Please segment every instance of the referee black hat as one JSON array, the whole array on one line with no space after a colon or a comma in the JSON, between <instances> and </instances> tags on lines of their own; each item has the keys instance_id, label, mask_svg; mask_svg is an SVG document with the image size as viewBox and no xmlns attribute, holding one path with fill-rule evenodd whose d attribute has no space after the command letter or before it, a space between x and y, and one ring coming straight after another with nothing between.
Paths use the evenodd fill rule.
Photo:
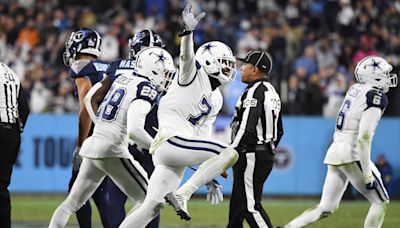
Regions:
<instances>
[{"instance_id":1,"label":"referee black hat","mask_svg":"<svg viewBox=\"0 0 400 228\"><path fill-rule=\"evenodd\" d=\"M262 71L266 73L268 73L271 71L272 67L272 60L270 56L267 52L257 51L250 51L246 56L245 58L238 58L236 59L245 63L249 63L257 67Z\"/></svg>"}]
</instances>

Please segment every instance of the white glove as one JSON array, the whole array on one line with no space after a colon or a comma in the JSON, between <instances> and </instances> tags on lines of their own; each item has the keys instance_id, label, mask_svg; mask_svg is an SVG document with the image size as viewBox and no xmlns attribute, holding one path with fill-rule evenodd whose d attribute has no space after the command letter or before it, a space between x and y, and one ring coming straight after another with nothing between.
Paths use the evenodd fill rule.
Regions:
<instances>
[{"instance_id":1,"label":"white glove","mask_svg":"<svg viewBox=\"0 0 400 228\"><path fill-rule=\"evenodd\" d=\"M196 27L199 22L206 14L205 12L201 12L198 16L195 17L193 14L192 10L192 6L189 2L184 9L182 13L183 23L186 31L193 31Z\"/></svg>"},{"instance_id":2,"label":"white glove","mask_svg":"<svg viewBox=\"0 0 400 228\"><path fill-rule=\"evenodd\" d=\"M223 201L223 195L222 190L221 192L222 186L216 181L210 181L210 182L206 184L207 188L207 201L214 205L218 204Z\"/></svg>"},{"instance_id":3,"label":"white glove","mask_svg":"<svg viewBox=\"0 0 400 228\"><path fill-rule=\"evenodd\" d=\"M81 148L78 146L76 146L74 151L73 153L73 157L72 161L73 169L74 171L78 171L82 162L82 158L79 154Z\"/></svg>"}]
</instances>

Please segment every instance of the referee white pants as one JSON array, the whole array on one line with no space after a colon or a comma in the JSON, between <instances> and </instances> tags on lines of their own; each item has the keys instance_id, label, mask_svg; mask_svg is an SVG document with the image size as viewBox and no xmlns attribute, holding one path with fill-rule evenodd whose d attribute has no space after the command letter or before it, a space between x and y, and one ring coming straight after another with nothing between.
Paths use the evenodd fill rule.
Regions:
<instances>
[{"instance_id":1,"label":"referee white pants","mask_svg":"<svg viewBox=\"0 0 400 228\"><path fill-rule=\"evenodd\" d=\"M52 217L49 227L64 227L67 223L70 215L77 211L92 195L101 183L107 174L119 188L136 204L134 208L139 207L145 196L148 182L148 178L147 174L137 161L132 159L120 158L110 158L94 159L83 157L83 159L78 176L66 200L57 208Z\"/></svg>"},{"instance_id":2,"label":"referee white pants","mask_svg":"<svg viewBox=\"0 0 400 228\"><path fill-rule=\"evenodd\" d=\"M364 177L361 169L361 165L357 162L353 162L348 164L336 166L328 165L328 169L326 177L320 202L318 206L312 210L308 210L290 222L286 227L303 227L326 217L334 212L339 206L339 204L349 182L372 204L364 223L364 227L381 227L383 222L387 206L389 202L389 197L381 179L381 174L373 163L370 164L372 172L378 184L377 189L367 190L364 181Z\"/></svg>"},{"instance_id":3,"label":"referee white pants","mask_svg":"<svg viewBox=\"0 0 400 228\"><path fill-rule=\"evenodd\" d=\"M160 145L155 151L153 161L155 165L155 169L150 179L148 190L145 200L142 206L126 217L120 227L145 227L159 211L164 200L165 195L177 189L183 177L185 166L191 166L198 165L203 163L212 164L206 173L211 173L213 174L201 176L203 184L209 182L216 176L222 173L229 159L224 160L223 155L227 149L225 144L217 140L209 138L191 138L175 136ZM197 172L202 168L200 166ZM195 173L191 178L197 174Z\"/></svg>"}]
</instances>

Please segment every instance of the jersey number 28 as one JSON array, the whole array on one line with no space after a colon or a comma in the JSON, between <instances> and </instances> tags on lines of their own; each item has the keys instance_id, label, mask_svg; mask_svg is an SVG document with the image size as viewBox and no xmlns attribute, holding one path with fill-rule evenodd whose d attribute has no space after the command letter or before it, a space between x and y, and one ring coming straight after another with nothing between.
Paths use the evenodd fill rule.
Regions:
<instances>
[{"instance_id":1,"label":"jersey number 28","mask_svg":"<svg viewBox=\"0 0 400 228\"><path fill-rule=\"evenodd\" d=\"M122 101L125 96L126 92L124 88L118 88L116 91L110 90L111 95L109 94L108 93L105 99L106 103L104 106L104 109L100 117L104 120L111 121L115 120L120 105Z\"/></svg>"}]
</instances>

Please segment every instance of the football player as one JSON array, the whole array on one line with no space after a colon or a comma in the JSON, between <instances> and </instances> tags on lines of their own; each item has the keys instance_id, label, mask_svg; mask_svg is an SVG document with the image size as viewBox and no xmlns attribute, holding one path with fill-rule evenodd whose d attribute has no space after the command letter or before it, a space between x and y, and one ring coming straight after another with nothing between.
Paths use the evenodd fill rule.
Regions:
<instances>
[{"instance_id":1,"label":"football player","mask_svg":"<svg viewBox=\"0 0 400 228\"><path fill-rule=\"evenodd\" d=\"M179 190L181 201L185 209L187 200L200 186L205 184L234 164L238 157L237 152L223 143L209 137L203 137L197 136L197 129L201 128L209 118L214 118L218 105L213 102L212 94L215 89L221 85L233 80L236 74L235 67L236 63L231 49L223 43L214 41L205 44L198 48L195 59L193 39L193 32L199 21L206 14L203 12L195 18L192 12L189 3L183 11L183 18L185 30L182 34L180 57L180 72L177 79L173 81L167 94L161 99L158 112L159 130L150 148L150 153L154 155L153 160L155 165L155 169L150 179L148 189L145 200L139 208L127 216L120 227L143 227L157 215L164 203L164 196L177 188L181 180L186 166L200 165L198 170L192 176Z\"/></svg>"},{"instance_id":2,"label":"football player","mask_svg":"<svg viewBox=\"0 0 400 228\"><path fill-rule=\"evenodd\" d=\"M164 47L161 37L153 31L148 29L145 29L135 34L129 41L130 50L129 55L130 59L118 60L111 63L106 75L102 82L103 85L94 98L93 101L101 101L107 93L111 83L120 75L124 73L130 74L134 72L135 61L137 53L144 48L153 46ZM148 150L141 148L135 144L129 146L129 152L133 155L134 159L138 161L150 176L155 168L152 160L152 155L149 154ZM222 107L223 97L218 87L212 94L212 99L215 104L215 109L216 113L212 118L208 118L202 128L198 128L196 134L211 137L212 129L212 125L216 118L216 115ZM158 119L157 115L158 107L158 102L155 102L150 112L146 117L145 126L145 130L154 138L157 132L158 126ZM223 195L221 190L222 186L215 180L214 180L206 184L208 190L207 195L207 200L213 204L217 204L223 201ZM183 211L179 205L173 194L168 194L167 197L168 202L172 205L178 214L184 219L190 219L190 215ZM123 205L126 201L126 197L122 192L113 194L113 201ZM168 88L172 81L174 75L170 74L165 80L164 90L160 95L159 99L167 92ZM147 227L158 227L159 221L159 215L148 224ZM121 220L125 217L125 213Z\"/></svg>"},{"instance_id":3,"label":"football player","mask_svg":"<svg viewBox=\"0 0 400 228\"><path fill-rule=\"evenodd\" d=\"M83 158L79 174L66 200L56 209L51 220L49 227L63 227L67 224L69 217L87 201L107 175L111 178L122 191L135 203L135 207L139 206L144 198L146 192L148 179L145 171L128 151L128 137L143 148L148 149L153 138L144 130L145 119L158 96L158 91L165 91L165 77L175 73L175 69L171 55L163 49L158 47L150 47L138 53L135 68L135 76L131 73L121 73L114 81L100 106L91 98L102 85L101 82L94 85L85 98L85 102L89 115L96 120L93 134L85 140L79 153ZM97 118L94 116L97 111Z\"/></svg>"},{"instance_id":4,"label":"football player","mask_svg":"<svg viewBox=\"0 0 400 228\"><path fill-rule=\"evenodd\" d=\"M81 160L79 152L83 142L92 133L92 124L83 101L87 93L94 84L102 80L104 72L108 69L108 63L97 59L100 55L101 38L98 32L92 29L86 28L81 28L71 33L70 37L66 43L66 49L63 56L64 64L70 68L69 72L72 79L74 79L76 92L79 100L79 128L77 144L73 154L73 166L72 175L69 184L69 190L71 190L79 171ZM110 199L117 188L113 182L107 177L92 196L99 211L102 223L105 228L110 228L117 227L122 220L118 221L118 215L124 213L124 206L116 203ZM91 227L91 208L89 200L76 213L79 225L82 227Z\"/></svg>"},{"instance_id":5,"label":"football player","mask_svg":"<svg viewBox=\"0 0 400 228\"><path fill-rule=\"evenodd\" d=\"M131 38L129 40L129 59L122 59L111 62L105 76L102 81L102 86L96 93L92 100L96 103L102 101L109 90L113 82L118 76L126 74L133 74L135 70L136 55L143 49L147 47L164 47L161 37L156 33L148 28L137 33ZM129 145L129 151L145 170L149 177L154 169L154 167L151 156L147 151L135 145ZM158 128L157 113L157 103L156 101L146 119L144 128L153 139L156 133L154 127ZM127 200L127 196L121 192L121 190L113 187L114 193L110 195L110 199L116 204L123 206ZM122 213L114 214L114 221L118 221L117 228L125 217L125 211ZM159 215L146 227L158 227L159 223ZM167 89L172 78L165 78L165 83L164 88ZM175 74L171 74L167 77L171 77Z\"/></svg>"},{"instance_id":6,"label":"football player","mask_svg":"<svg viewBox=\"0 0 400 228\"><path fill-rule=\"evenodd\" d=\"M338 114L337 119L333 142L327 152L324 162L328 167L320 203L314 208L308 210L290 222L284 227L303 227L328 216L334 212L337 208L345 190L349 182L363 195L367 198L371 205L364 222L364 227L381 227L383 222L389 201L389 197L382 181L381 176L375 165L370 161L372 139L374 135L376 127L388 103L386 95L390 87L397 87L397 75L390 73L392 67L385 59L375 56L369 56L359 61L355 69L355 75L357 83L350 87L346 95L341 108Z\"/></svg>"}]
</instances>

